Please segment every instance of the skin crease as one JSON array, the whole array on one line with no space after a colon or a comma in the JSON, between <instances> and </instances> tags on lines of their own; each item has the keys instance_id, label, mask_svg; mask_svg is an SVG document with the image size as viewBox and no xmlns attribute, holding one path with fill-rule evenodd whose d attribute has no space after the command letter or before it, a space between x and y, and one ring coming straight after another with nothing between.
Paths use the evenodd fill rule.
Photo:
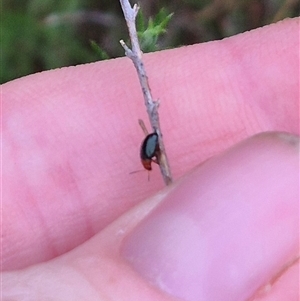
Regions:
<instances>
[{"instance_id":1,"label":"skin crease","mask_svg":"<svg viewBox=\"0 0 300 301\"><path fill-rule=\"evenodd\" d=\"M76 287L87 300L175 300L147 285L119 256L118 249L123 235L115 235L119 228L126 233L159 202L166 189L155 197L130 211L132 207L161 190L164 186L157 167L153 166L149 184L146 173L128 174L142 168L139 159L139 145L144 137L137 123L138 117L147 120L135 71L130 60L123 58L86 65L55 70L19 79L2 86L3 169L2 260L4 301L13 295L17 301L28 295L30 300L38 300L40 294L52 300L83 300L79 294L70 297L68 286ZM162 100L159 112L166 146L175 179L188 173L193 167L244 139L260 132L269 131L283 131L299 135L299 17L220 41L149 54L144 56L153 96ZM286 286L295 287L298 275L293 265L270 290L257 300L297 300L287 294ZM121 282L122 289L116 290L116 283ZM56 289L63 283L66 290ZM40 285L24 285L35 283L38 278ZM116 218L127 212L120 220Z\"/></svg>"}]
</instances>

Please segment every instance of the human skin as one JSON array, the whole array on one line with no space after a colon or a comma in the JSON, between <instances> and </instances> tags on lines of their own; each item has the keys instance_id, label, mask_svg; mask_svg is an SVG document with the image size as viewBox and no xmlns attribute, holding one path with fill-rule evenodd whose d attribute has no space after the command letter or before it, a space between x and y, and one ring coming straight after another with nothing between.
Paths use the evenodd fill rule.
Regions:
<instances>
[{"instance_id":1,"label":"human skin","mask_svg":"<svg viewBox=\"0 0 300 301\"><path fill-rule=\"evenodd\" d=\"M153 166L149 183L146 173L128 174L141 168L138 155L143 135L137 124L137 118L147 119L136 74L130 59L124 58L45 72L13 81L2 86L2 170L3 174L2 187L2 264L3 300L23 300L24 296L33 300L82 300L173 300L176 295L192 301L203 295L207 301L214 300L216 287L224 287L220 273L235 257L252 265L250 270L257 277L252 281L248 268L237 270L238 276L233 285L237 294L225 292L222 300L297 300L299 287L299 230L295 226L299 220L299 188L296 184L298 167L298 142L296 137L273 133L257 136L235 146L239 142L261 132L274 131L299 135L299 18L282 22L223 40L144 55L145 62L153 95L161 101L159 111L164 139L175 182L173 186L165 188L157 167ZM167 234L162 242L147 216L165 210L183 210L182 197L186 192L186 208L191 209L196 200L197 208L205 207L195 220L211 225L200 235L216 246L223 246L225 242L237 240L238 245L260 246L257 241L267 241L262 259L252 262L236 247L201 276L206 280L202 291L185 297L172 283L162 287L148 275L149 266L142 266L132 258L139 255L139 248L149 241L147 236L139 238L137 233L152 233L155 244L168 242ZM248 207L242 207L237 213L250 224L244 236L233 231L230 222L223 223L219 208L224 208L224 221L230 221L231 214L236 214L237 203L233 201L224 202L224 192L236 196L241 188ZM214 204L207 209L201 186L203 182L213 189ZM166 259L165 251L160 252L159 245L151 251L151 265ZM247 182L259 187L255 199L245 183L244 174L248 175ZM249 216L249 211L258 206L263 214L259 220L256 214ZM218 256L222 247L210 249L210 259ZM217 166L227 166L228 173L221 177ZM230 189L223 182L224 177L236 181ZM225 230L212 237L211 230L219 227ZM186 240L185 250L193 251L191 240ZM173 257L179 261L187 257L186 252ZM264 179L268 179L266 186L257 185ZM207 221L206 212L215 219ZM198 269L202 265L198 262L193 265ZM257 203L260 198L271 200ZM201 260L208 260L206 252Z\"/></svg>"}]
</instances>

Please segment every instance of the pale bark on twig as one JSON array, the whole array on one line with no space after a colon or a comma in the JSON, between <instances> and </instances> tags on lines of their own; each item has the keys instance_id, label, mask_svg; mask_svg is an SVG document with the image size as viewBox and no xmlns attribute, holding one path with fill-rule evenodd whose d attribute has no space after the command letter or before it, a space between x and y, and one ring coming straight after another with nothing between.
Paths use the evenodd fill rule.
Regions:
<instances>
[{"instance_id":1,"label":"pale bark on twig","mask_svg":"<svg viewBox=\"0 0 300 301\"><path fill-rule=\"evenodd\" d=\"M129 32L130 39L131 43L131 50L122 39L120 42L125 51L126 56L131 59L137 71L138 75L144 98L145 104L149 118L153 131L157 133L158 137L160 152L158 157L158 161L163 178L166 185L172 184L172 177L170 168L163 141L163 137L162 132L160 127L159 116L158 112L159 102L153 100L149 84L148 79L142 58L142 52L140 48L135 24L136 18L139 8L137 4L132 7L128 0L120 0L121 5L127 25Z\"/></svg>"}]
</instances>

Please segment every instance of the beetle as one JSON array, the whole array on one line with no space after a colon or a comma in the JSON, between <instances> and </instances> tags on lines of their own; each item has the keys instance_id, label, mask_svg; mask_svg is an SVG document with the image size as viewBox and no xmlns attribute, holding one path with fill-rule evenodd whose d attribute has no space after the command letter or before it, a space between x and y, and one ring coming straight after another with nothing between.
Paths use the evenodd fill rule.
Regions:
<instances>
[{"instance_id":1,"label":"beetle","mask_svg":"<svg viewBox=\"0 0 300 301\"><path fill-rule=\"evenodd\" d=\"M148 134L143 141L141 145L140 152L140 156L141 162L143 166L146 170L151 171L152 169L151 163L153 162L158 164L159 146L158 140L158 136L156 132L150 134Z\"/></svg>"},{"instance_id":2,"label":"beetle","mask_svg":"<svg viewBox=\"0 0 300 301\"><path fill-rule=\"evenodd\" d=\"M129 173L131 174L139 172L146 170L148 170L148 182L150 178L150 172L152 169L151 163L153 162L157 164L159 164L160 156L160 151L158 139L158 134L155 132L149 134L143 120L139 119L138 122L145 135L145 137L141 145L140 150L140 159L142 164L144 168L144 170L139 170L131 172Z\"/></svg>"}]
</instances>

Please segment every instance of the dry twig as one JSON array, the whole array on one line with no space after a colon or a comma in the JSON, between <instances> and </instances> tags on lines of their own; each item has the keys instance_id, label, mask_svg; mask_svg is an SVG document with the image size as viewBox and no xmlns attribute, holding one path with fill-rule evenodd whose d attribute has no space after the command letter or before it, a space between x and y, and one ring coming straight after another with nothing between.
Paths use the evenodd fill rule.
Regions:
<instances>
[{"instance_id":1,"label":"dry twig","mask_svg":"<svg viewBox=\"0 0 300 301\"><path fill-rule=\"evenodd\" d=\"M172 178L170 168L167 157L163 141L162 133L160 127L158 110L159 102L153 100L151 93L145 68L142 59L142 52L140 48L137 34L135 22L136 18L139 8L136 3L132 8L128 0L120 0L122 8L129 32L131 43L132 50L127 46L122 39L120 42L125 51L126 56L131 59L137 71L138 75L144 98L145 104L149 118L153 131L157 133L158 137L160 152L158 159L158 161L163 178L166 185L172 184Z\"/></svg>"}]
</instances>

